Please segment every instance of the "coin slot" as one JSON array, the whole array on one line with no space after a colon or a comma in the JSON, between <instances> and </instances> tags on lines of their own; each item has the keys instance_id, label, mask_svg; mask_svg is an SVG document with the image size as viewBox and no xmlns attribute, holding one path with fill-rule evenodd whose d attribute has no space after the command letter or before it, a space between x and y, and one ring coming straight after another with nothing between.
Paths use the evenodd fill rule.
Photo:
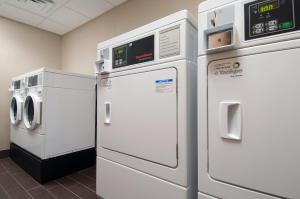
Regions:
<instances>
[{"instance_id":1,"label":"coin slot","mask_svg":"<svg viewBox=\"0 0 300 199\"><path fill-rule=\"evenodd\" d=\"M213 49L227 46L232 44L232 29L228 30L227 30L220 32L213 33L208 35L208 49Z\"/></svg>"}]
</instances>

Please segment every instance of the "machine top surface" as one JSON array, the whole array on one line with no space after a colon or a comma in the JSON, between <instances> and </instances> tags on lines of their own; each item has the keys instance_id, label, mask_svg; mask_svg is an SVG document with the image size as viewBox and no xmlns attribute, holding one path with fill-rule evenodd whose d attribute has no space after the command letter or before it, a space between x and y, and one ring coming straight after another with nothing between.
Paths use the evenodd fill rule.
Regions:
<instances>
[{"instance_id":1,"label":"machine top surface","mask_svg":"<svg viewBox=\"0 0 300 199\"><path fill-rule=\"evenodd\" d=\"M198 9L198 13L201 13L207 11L211 9L214 9L220 7L224 5L227 5L231 3L237 1L241 1L239 0L207 0L205 1L200 3Z\"/></svg>"},{"instance_id":2,"label":"machine top surface","mask_svg":"<svg viewBox=\"0 0 300 199\"><path fill-rule=\"evenodd\" d=\"M17 77L26 77L42 73L53 73L65 75L71 76L75 76L85 78L95 79L95 77L90 75L76 73L68 72L61 70L48 67L44 67L40 68L36 70L29 72L19 76Z\"/></svg>"}]
</instances>

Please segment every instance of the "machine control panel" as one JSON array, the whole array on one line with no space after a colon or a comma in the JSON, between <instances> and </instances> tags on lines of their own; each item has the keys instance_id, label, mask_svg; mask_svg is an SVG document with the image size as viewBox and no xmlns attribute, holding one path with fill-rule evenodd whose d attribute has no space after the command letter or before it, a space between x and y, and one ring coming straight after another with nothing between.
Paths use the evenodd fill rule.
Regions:
<instances>
[{"instance_id":1,"label":"machine control panel","mask_svg":"<svg viewBox=\"0 0 300 199\"><path fill-rule=\"evenodd\" d=\"M245 10L245 40L249 40L268 36L299 30L300 28L299 24L296 22L300 22L300 15L295 11L300 9L300 2L297 0L258 0L245 4L244 8Z\"/></svg>"},{"instance_id":2,"label":"machine control panel","mask_svg":"<svg viewBox=\"0 0 300 199\"><path fill-rule=\"evenodd\" d=\"M126 66L145 62L152 61L154 60L154 35L152 35L145 38L131 42L127 44L117 47L113 48L113 60L112 58L113 63L112 64L113 68L117 68Z\"/></svg>"},{"instance_id":3,"label":"machine control panel","mask_svg":"<svg viewBox=\"0 0 300 199\"><path fill-rule=\"evenodd\" d=\"M20 89L21 85L21 80L16 80L18 81L14 81L12 87L13 85L13 89Z\"/></svg>"},{"instance_id":4,"label":"machine control panel","mask_svg":"<svg viewBox=\"0 0 300 199\"><path fill-rule=\"evenodd\" d=\"M37 86L38 84L38 75L35 75L28 78L27 86L30 87Z\"/></svg>"}]
</instances>

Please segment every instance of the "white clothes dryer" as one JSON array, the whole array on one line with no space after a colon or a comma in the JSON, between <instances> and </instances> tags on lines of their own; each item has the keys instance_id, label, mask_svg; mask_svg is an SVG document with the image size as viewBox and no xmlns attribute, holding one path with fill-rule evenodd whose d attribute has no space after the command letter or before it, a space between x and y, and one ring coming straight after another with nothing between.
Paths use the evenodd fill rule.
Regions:
<instances>
[{"instance_id":1,"label":"white clothes dryer","mask_svg":"<svg viewBox=\"0 0 300 199\"><path fill-rule=\"evenodd\" d=\"M300 157L299 153L300 149L299 141L300 117L300 86L299 82L300 66L300 1L296 0L208 0L199 5L199 33L198 112L198 163L199 199L277 199L281 198L290 199L298 199L300 195Z\"/></svg>"},{"instance_id":2,"label":"white clothes dryer","mask_svg":"<svg viewBox=\"0 0 300 199\"><path fill-rule=\"evenodd\" d=\"M197 51L197 29L188 11L181 11L102 43L98 44L98 58L96 71L98 75L98 114L97 159L97 194L105 199L186 199L197 199L197 176L196 101L196 81L197 67L196 63Z\"/></svg>"},{"instance_id":3,"label":"white clothes dryer","mask_svg":"<svg viewBox=\"0 0 300 199\"><path fill-rule=\"evenodd\" d=\"M12 134L11 155L13 159L39 182L45 182L67 174L93 165L95 161L95 106L95 77L91 76L68 73L43 67L42 69L25 74L25 79L26 95L24 99L23 121L25 128L20 130L20 134Z\"/></svg>"}]
</instances>

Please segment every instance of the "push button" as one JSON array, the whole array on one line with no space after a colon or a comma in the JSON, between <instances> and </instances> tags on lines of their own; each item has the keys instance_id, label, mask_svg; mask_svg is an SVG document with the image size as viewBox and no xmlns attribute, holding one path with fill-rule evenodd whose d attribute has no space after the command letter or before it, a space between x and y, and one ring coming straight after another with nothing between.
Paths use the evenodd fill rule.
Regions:
<instances>
[{"instance_id":1,"label":"push button","mask_svg":"<svg viewBox=\"0 0 300 199\"><path fill-rule=\"evenodd\" d=\"M281 23L280 25L280 29L288 29L293 27L293 22L292 21L288 21L288 22Z\"/></svg>"},{"instance_id":2,"label":"push button","mask_svg":"<svg viewBox=\"0 0 300 199\"><path fill-rule=\"evenodd\" d=\"M278 25L278 21L276 20L272 20L267 23L269 27L270 26L277 26Z\"/></svg>"},{"instance_id":3,"label":"push button","mask_svg":"<svg viewBox=\"0 0 300 199\"><path fill-rule=\"evenodd\" d=\"M259 23L257 24L256 24L252 27L255 29L260 29L264 28L264 23Z\"/></svg>"},{"instance_id":4,"label":"push button","mask_svg":"<svg viewBox=\"0 0 300 199\"><path fill-rule=\"evenodd\" d=\"M260 29L255 29L253 32L253 34L260 34L264 33L264 28L258 28Z\"/></svg>"}]
</instances>

